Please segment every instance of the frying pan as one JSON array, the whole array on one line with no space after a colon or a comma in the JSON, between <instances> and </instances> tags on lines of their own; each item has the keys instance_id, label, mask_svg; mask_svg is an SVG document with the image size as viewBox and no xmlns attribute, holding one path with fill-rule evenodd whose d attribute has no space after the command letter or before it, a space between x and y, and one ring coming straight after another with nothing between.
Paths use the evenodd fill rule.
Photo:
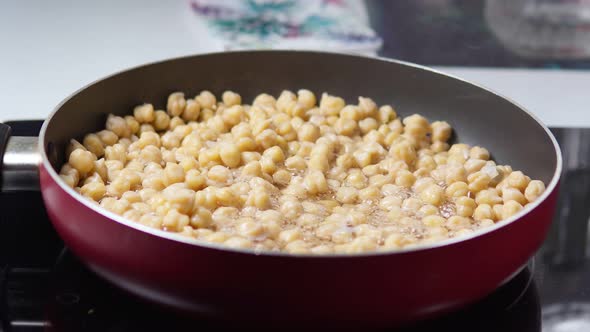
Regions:
<instances>
[{"instance_id":1,"label":"frying pan","mask_svg":"<svg viewBox=\"0 0 590 332\"><path fill-rule=\"evenodd\" d=\"M538 119L517 105L479 86L418 65L392 60L331 53L292 51L246 51L183 57L133 68L92 83L65 99L46 120L38 138L9 137L9 128L3 125L0 132L5 147L3 184L5 191L35 187L38 176L45 205L53 225L68 247L96 273L128 291L146 299L187 312L242 321L262 321L268 324L302 322L336 322L350 326L355 324L377 326L394 325L450 311L486 296L520 270L543 242L552 218L561 168L561 155L554 137ZM296 90L301 88L338 95L353 103L359 95L372 97L378 104L392 104L401 116L419 113L432 120L447 120L455 130L454 140L488 147L497 163L508 164L545 183L548 188L536 202L513 217L471 235L421 247L392 252L318 256L263 252L258 253L199 242L126 220L86 200L62 182L58 175L68 140L103 128L107 113L128 114L135 105L149 101L162 108L169 93L179 90L193 96L205 88L218 95L228 89L239 92L247 102L262 91L276 95L284 89Z\"/></svg>"}]
</instances>

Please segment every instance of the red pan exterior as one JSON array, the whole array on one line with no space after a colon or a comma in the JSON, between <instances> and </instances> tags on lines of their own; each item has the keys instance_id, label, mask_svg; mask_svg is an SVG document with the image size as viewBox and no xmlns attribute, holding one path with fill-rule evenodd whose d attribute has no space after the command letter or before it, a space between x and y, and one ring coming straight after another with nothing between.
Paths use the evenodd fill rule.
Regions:
<instances>
[{"instance_id":1,"label":"red pan exterior","mask_svg":"<svg viewBox=\"0 0 590 332\"><path fill-rule=\"evenodd\" d=\"M120 286L142 297L185 310L241 319L254 318L265 322L322 321L381 326L395 324L426 317L459 307L487 295L525 264L543 242L550 226L557 195L557 185L541 204L521 218L495 230L467 240L433 248L398 253L345 257L309 257L258 255L198 246L157 236L119 223L86 206L60 187L42 164L40 169L41 187L47 210L54 226L69 248L99 274Z\"/></svg>"}]
</instances>

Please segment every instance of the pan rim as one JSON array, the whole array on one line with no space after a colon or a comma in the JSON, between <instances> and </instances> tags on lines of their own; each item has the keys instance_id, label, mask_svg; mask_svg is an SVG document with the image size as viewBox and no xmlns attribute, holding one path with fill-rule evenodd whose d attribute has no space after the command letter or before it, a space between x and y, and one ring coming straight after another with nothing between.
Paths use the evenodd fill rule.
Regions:
<instances>
[{"instance_id":1,"label":"pan rim","mask_svg":"<svg viewBox=\"0 0 590 332\"><path fill-rule=\"evenodd\" d=\"M93 81L78 89L61 101L52 111L49 116L43 123L39 136L39 147L42 158L42 164L55 183L63 190L77 201L97 213L113 221L159 238L175 241L194 246L234 253L258 256L269 256L302 259L356 258L395 255L402 255L431 250L466 242L508 226L524 217L544 202L555 191L560 179L562 171L562 155L558 142L547 126L535 115L511 99L486 87L448 73L422 65L400 60L374 56L368 56L342 52L313 51L303 50L276 50L239 50L235 51L202 53L171 58L145 63L118 71ZM537 123L545 132L553 144L556 162L554 173L543 194L533 203L509 218L496 223L492 226L477 230L467 235L446 239L441 241L394 250L365 252L359 253L305 254L295 254L279 251L258 251L250 249L231 248L221 244L210 243L196 239L191 239L181 235L150 227L127 219L103 208L85 198L64 182L49 161L45 146L45 137L49 124L64 104L81 92L94 85L107 79L149 66L191 58L207 57L237 54L313 54L321 56L335 56L350 57L396 64L428 72L465 83L488 92L511 103Z\"/></svg>"}]
</instances>

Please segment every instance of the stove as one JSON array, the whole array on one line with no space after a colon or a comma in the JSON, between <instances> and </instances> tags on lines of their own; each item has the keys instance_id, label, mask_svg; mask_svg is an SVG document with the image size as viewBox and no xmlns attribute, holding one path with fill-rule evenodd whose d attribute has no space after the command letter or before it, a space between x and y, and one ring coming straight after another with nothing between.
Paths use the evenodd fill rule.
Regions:
<instances>
[{"instance_id":1,"label":"stove","mask_svg":"<svg viewBox=\"0 0 590 332\"><path fill-rule=\"evenodd\" d=\"M43 331L129 331L166 330L182 331L219 328L221 324L183 316L151 303L147 303L117 288L88 270L64 245L52 228L45 212L40 194L36 192L0 193L0 332ZM462 330L485 331L590 331L590 247L589 241L590 191L590 143L590 128L552 128L562 148L564 156L564 170L559 203L551 231L543 246L520 273L487 297L461 310L433 320L418 322L406 327L406 331ZM19 121L10 123L14 135L37 135L42 121Z\"/></svg>"}]
</instances>

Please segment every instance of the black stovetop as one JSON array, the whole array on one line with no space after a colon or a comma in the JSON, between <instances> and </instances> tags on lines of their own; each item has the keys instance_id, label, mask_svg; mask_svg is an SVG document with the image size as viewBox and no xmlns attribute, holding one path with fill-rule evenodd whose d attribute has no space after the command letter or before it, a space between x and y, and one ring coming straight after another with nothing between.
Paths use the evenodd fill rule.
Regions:
<instances>
[{"instance_id":1,"label":"black stovetop","mask_svg":"<svg viewBox=\"0 0 590 332\"><path fill-rule=\"evenodd\" d=\"M209 330L220 325L184 317L153 304L141 301L110 284L91 272L70 253L53 230L47 218L39 193L34 192L4 193L0 196L0 305L0 332L39 331L139 331L164 330L168 331ZM408 327L408 331L443 331L447 330L498 331L590 331L590 270L588 257L590 251L588 222L590 211L590 169L590 145L585 144L590 137L590 129L552 129L560 142L564 155L564 172L558 209L550 235L539 252L529 262L526 269L486 298L464 309L434 320L416 323ZM41 122L16 122L11 124L15 135L31 135L38 131Z\"/></svg>"}]
</instances>

